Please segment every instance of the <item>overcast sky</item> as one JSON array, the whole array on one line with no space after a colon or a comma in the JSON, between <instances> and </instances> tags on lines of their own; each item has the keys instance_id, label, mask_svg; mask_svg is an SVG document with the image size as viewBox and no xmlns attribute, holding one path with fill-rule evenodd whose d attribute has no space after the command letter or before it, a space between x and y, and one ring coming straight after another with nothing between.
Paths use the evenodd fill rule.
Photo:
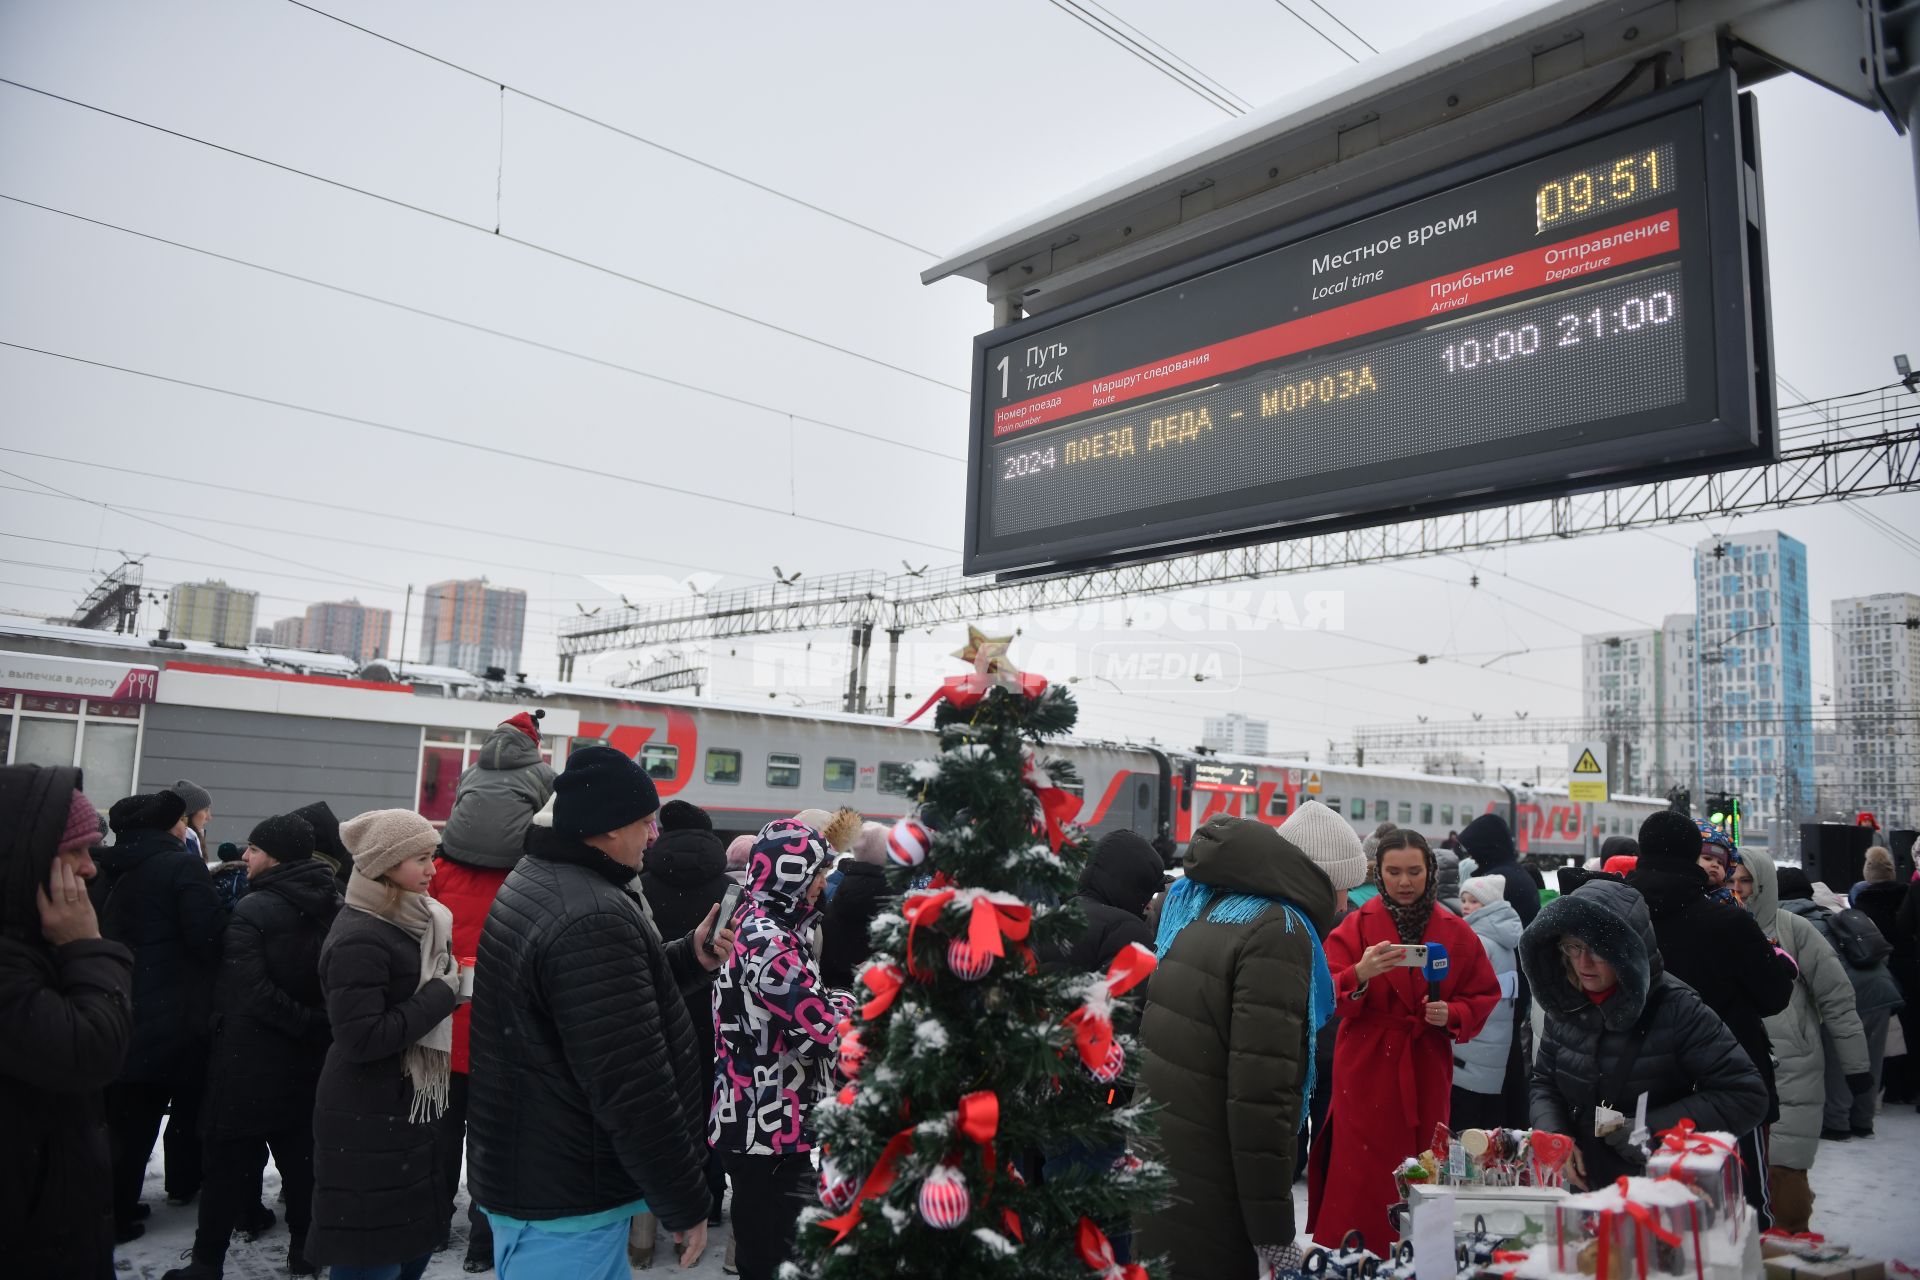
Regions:
<instances>
[{"instance_id":1,"label":"overcast sky","mask_svg":"<svg viewBox=\"0 0 1920 1280\"><path fill-rule=\"evenodd\" d=\"M123 551L145 555L151 583L219 578L260 591L262 624L347 595L402 611L405 585L481 574L530 593L524 666L550 675L558 622L615 601L608 582L706 572L730 586L770 580L774 564L809 576L959 561L970 339L992 320L978 284L919 285L917 272L957 244L1228 117L1045 1L686 5L325 0L318 7L481 75L471 75L283 1L8 0L0 6L0 76L168 131L0 84L0 342L0 369L0 608L37 617L64 612ZM1816 623L1836 597L1920 588L1920 556L1860 516L1862 509L1920 535L1919 496L1266 583L1306 612L1310 593L1337 593L1345 629L1240 632L1241 678L1172 692L1082 684L1085 732L1191 745L1203 716L1235 708L1273 721L1273 745L1323 753L1360 723L1579 713L1578 637L1693 609L1690 546L1713 533L1778 527L1807 542ZM1777 362L1792 401L1887 384L1894 352L1920 353L1920 262L1909 146L1879 117L1800 81L1775 80L1761 94ZM1343 0L1297 4L1332 40L1268 0L1108 0L1107 8L1244 102L1258 104L1328 76L1371 45L1389 49L1479 5ZM1027 633L1049 645L1194 638L1145 616ZM724 695L764 701L768 650L741 641L712 656ZM925 693L961 634L913 635L902 688ZM832 698L844 637L811 636L821 684L800 697ZM1827 630L1814 627L1816 693L1832 680ZM646 137L680 157L529 99L525 93ZM619 676L629 658L608 655L589 674ZM1560 755L1492 753L1510 766Z\"/></svg>"}]
</instances>

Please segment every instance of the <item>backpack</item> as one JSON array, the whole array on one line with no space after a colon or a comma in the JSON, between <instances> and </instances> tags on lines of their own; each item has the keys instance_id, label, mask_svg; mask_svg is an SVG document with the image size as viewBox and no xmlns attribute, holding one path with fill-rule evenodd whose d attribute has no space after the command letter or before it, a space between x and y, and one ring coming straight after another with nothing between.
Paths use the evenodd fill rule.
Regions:
<instances>
[{"instance_id":1,"label":"backpack","mask_svg":"<svg viewBox=\"0 0 1920 1280\"><path fill-rule=\"evenodd\" d=\"M1891 954L1892 946L1869 916L1854 907L1830 914L1826 920L1830 941L1849 966L1858 969L1869 969L1879 964Z\"/></svg>"}]
</instances>

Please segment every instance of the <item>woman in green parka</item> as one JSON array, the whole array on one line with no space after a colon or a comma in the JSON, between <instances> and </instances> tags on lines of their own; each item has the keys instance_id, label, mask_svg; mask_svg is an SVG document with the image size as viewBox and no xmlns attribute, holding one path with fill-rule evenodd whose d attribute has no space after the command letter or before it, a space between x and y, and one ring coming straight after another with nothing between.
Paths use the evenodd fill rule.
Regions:
<instances>
[{"instance_id":1,"label":"woman in green parka","mask_svg":"<svg viewBox=\"0 0 1920 1280\"><path fill-rule=\"evenodd\" d=\"M1162 908L1157 943L1160 955L1141 1029L1144 1088L1159 1111L1161 1154L1176 1182L1173 1202L1137 1220L1138 1255L1168 1257L1172 1280L1244 1280L1287 1258L1296 1236L1292 1196L1299 1129L1314 1067L1314 1036L1332 1008L1332 982L1320 944L1335 916L1335 890L1326 873L1299 848L1263 822L1223 816L1207 821L1188 846L1184 879L1175 884Z\"/></svg>"}]
</instances>

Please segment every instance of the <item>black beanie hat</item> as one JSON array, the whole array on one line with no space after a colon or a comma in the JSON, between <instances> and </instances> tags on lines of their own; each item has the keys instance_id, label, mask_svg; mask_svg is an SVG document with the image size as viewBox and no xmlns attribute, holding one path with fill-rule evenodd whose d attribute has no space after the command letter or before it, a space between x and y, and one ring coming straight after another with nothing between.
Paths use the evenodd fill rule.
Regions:
<instances>
[{"instance_id":1,"label":"black beanie hat","mask_svg":"<svg viewBox=\"0 0 1920 1280\"><path fill-rule=\"evenodd\" d=\"M281 863L310 859L315 850L315 836L312 826L300 816L289 814L268 817L255 826L249 836L249 843Z\"/></svg>"},{"instance_id":2,"label":"black beanie hat","mask_svg":"<svg viewBox=\"0 0 1920 1280\"><path fill-rule=\"evenodd\" d=\"M1802 867L1781 866L1776 868L1776 884L1779 901L1813 900L1812 882Z\"/></svg>"},{"instance_id":3,"label":"black beanie hat","mask_svg":"<svg viewBox=\"0 0 1920 1280\"><path fill-rule=\"evenodd\" d=\"M109 827L117 836L144 830L171 830L186 814L185 801L170 789L157 792L126 797L114 803L109 812Z\"/></svg>"},{"instance_id":4,"label":"black beanie hat","mask_svg":"<svg viewBox=\"0 0 1920 1280\"><path fill-rule=\"evenodd\" d=\"M244 848L232 842L223 842L218 846L217 853L220 862L225 863L237 861L243 856Z\"/></svg>"},{"instance_id":5,"label":"black beanie hat","mask_svg":"<svg viewBox=\"0 0 1920 1280\"><path fill-rule=\"evenodd\" d=\"M684 800L674 800L666 803L660 810L660 827L663 832L681 830L701 830L711 832L714 828L710 815L698 806Z\"/></svg>"},{"instance_id":6,"label":"black beanie hat","mask_svg":"<svg viewBox=\"0 0 1920 1280\"><path fill-rule=\"evenodd\" d=\"M1638 836L1640 847L1639 866L1664 870L1691 869L1705 879L1705 873L1698 870L1698 862L1703 842L1699 827L1693 819L1672 810L1663 810L1650 815L1643 823Z\"/></svg>"},{"instance_id":7,"label":"black beanie hat","mask_svg":"<svg viewBox=\"0 0 1920 1280\"><path fill-rule=\"evenodd\" d=\"M623 828L658 811L659 797L653 781L635 761L618 750L605 746L588 746L575 751L568 757L566 769L556 777L553 822L555 831L574 836L600 835Z\"/></svg>"}]
</instances>

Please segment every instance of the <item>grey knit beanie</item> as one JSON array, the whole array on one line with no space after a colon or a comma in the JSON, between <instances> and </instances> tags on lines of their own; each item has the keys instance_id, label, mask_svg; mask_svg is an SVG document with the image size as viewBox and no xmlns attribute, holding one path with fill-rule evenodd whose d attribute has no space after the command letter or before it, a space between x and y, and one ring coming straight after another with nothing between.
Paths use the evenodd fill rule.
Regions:
<instances>
[{"instance_id":1,"label":"grey knit beanie","mask_svg":"<svg viewBox=\"0 0 1920 1280\"><path fill-rule=\"evenodd\" d=\"M1278 832L1302 851L1328 875L1338 899L1365 882L1367 877L1367 858L1360 839L1347 822L1326 805L1316 800L1306 800L1279 826Z\"/></svg>"},{"instance_id":2,"label":"grey knit beanie","mask_svg":"<svg viewBox=\"0 0 1920 1280\"><path fill-rule=\"evenodd\" d=\"M418 813L409 810L388 809L365 812L341 824L340 835L353 860L355 872L375 880L414 856L433 852L439 847L439 835L430 822Z\"/></svg>"}]
</instances>

